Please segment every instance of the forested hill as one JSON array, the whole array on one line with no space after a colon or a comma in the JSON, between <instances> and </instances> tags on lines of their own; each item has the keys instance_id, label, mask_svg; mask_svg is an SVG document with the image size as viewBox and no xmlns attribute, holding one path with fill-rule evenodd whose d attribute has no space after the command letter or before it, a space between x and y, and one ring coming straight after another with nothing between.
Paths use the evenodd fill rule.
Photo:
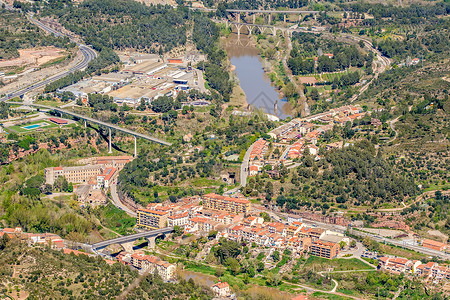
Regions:
<instances>
[{"instance_id":1,"label":"forested hill","mask_svg":"<svg viewBox=\"0 0 450 300\"><path fill-rule=\"evenodd\" d=\"M67 37L56 37L52 35L47 35L35 25L30 23L21 13L0 8L0 59L8 59L16 57L19 57L18 49L23 49L41 46L50 46L52 45L61 48L71 48L75 46L75 44L70 42Z\"/></svg>"},{"instance_id":2,"label":"forested hill","mask_svg":"<svg viewBox=\"0 0 450 300\"><path fill-rule=\"evenodd\" d=\"M174 9L168 6L147 6L136 1L120 0L87 0L77 6L73 5L62 7L49 3L40 15L43 17L48 16L58 18L61 24L67 29L83 37L86 43L92 45L98 49L106 48L118 49L133 48L138 50L159 51L160 46L167 50L186 43L186 22L188 18L189 11L185 9Z\"/></svg>"}]
</instances>

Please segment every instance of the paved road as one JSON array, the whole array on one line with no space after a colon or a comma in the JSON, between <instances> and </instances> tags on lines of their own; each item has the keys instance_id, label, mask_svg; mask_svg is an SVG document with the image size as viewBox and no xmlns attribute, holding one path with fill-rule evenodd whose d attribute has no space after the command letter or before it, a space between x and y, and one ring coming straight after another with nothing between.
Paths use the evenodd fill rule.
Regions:
<instances>
[{"instance_id":1,"label":"paved road","mask_svg":"<svg viewBox=\"0 0 450 300\"><path fill-rule=\"evenodd\" d=\"M401 240L397 240L383 237L370 233L356 230L352 230L352 234L362 237L367 237L378 242L391 244L400 247L405 248L427 255L441 258L446 260L450 260L450 254L420 246L407 243ZM343 233L345 233L348 227L332 224L324 223L303 218L304 223L314 224L323 228ZM282 222L287 219L287 215L283 213L278 213L252 208L254 210L260 212L264 211L268 213L271 217L277 221Z\"/></svg>"},{"instance_id":2,"label":"paved road","mask_svg":"<svg viewBox=\"0 0 450 300\"><path fill-rule=\"evenodd\" d=\"M0 98L0 101L5 101L13 98L22 96L26 93L37 89L45 87L46 85L66 76L71 73L81 70L87 67L90 61L94 59L97 55L95 51L89 47L85 45L77 43L78 46L83 55L83 59L80 63L64 72L49 78L43 80L33 84L27 87L7 94L4 98ZM27 16L30 21L44 30L56 36L64 36L64 34L60 33L38 21L39 20L34 19L32 15Z\"/></svg>"},{"instance_id":3,"label":"paved road","mask_svg":"<svg viewBox=\"0 0 450 300\"><path fill-rule=\"evenodd\" d=\"M171 143L155 138L151 136L133 131L129 129L123 128L113 124L105 122L89 117L72 112L58 107L54 107L45 105L37 104L31 103L33 104L27 104L25 105L37 107L46 110L52 110L64 114L70 115L81 120L85 120L89 122L93 123L109 128L137 137L153 142L163 145L171 146ZM19 102L12 102L8 101L5 103L12 104L24 104Z\"/></svg>"},{"instance_id":4,"label":"paved road","mask_svg":"<svg viewBox=\"0 0 450 300\"><path fill-rule=\"evenodd\" d=\"M134 241L140 238L146 238L163 234L169 233L173 231L173 227L167 227L159 229L150 231L148 231L139 233L120 237L100 242L93 244L92 246L93 250L106 247L112 244L119 244Z\"/></svg>"},{"instance_id":5,"label":"paved road","mask_svg":"<svg viewBox=\"0 0 450 300\"><path fill-rule=\"evenodd\" d=\"M240 183L242 187L245 187L246 186L248 174L249 164L250 155L254 145L253 143L247 150L245 154L241 165L240 176Z\"/></svg>"},{"instance_id":6,"label":"paved road","mask_svg":"<svg viewBox=\"0 0 450 300\"><path fill-rule=\"evenodd\" d=\"M112 200L112 204L118 208L124 211L130 216L136 218L137 216L136 212L133 211L123 204L120 200L119 196L117 192L117 184L115 183L114 182L111 186L111 192Z\"/></svg>"}]
</instances>

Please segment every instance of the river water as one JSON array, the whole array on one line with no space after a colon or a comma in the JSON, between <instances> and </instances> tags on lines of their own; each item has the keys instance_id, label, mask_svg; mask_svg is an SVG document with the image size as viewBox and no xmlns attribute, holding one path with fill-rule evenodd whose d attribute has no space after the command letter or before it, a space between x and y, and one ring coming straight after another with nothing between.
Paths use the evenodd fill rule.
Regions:
<instances>
[{"instance_id":1,"label":"river water","mask_svg":"<svg viewBox=\"0 0 450 300\"><path fill-rule=\"evenodd\" d=\"M263 63L258 50L247 35L241 35L239 39L236 34L230 34L225 43L225 49L233 66L235 66L235 72L240 82L240 85L246 96L246 103L256 108L262 108L266 113L271 114L283 119L289 116L286 103L282 99L276 88L272 85L270 80L264 71L263 67Z\"/></svg>"}]
</instances>

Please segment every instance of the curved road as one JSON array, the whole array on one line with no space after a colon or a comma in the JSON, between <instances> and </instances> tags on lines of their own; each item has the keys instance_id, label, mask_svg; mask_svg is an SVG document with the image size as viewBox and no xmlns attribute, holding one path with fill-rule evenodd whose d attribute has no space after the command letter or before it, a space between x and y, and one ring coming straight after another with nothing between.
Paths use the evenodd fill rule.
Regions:
<instances>
[{"instance_id":1,"label":"curved road","mask_svg":"<svg viewBox=\"0 0 450 300\"><path fill-rule=\"evenodd\" d=\"M136 218L137 216L136 212L133 211L123 204L120 200L119 196L117 192L117 184L115 183L114 182L111 186L111 191L112 203L113 205L127 213L130 216Z\"/></svg>"},{"instance_id":2,"label":"curved road","mask_svg":"<svg viewBox=\"0 0 450 300\"><path fill-rule=\"evenodd\" d=\"M78 46L84 57L80 63L64 72L49 78L40 81L20 90L7 94L6 97L0 98L0 101L5 101L12 98L17 97L23 96L24 94L36 89L44 87L49 84L70 74L80 70L87 67L90 61L92 61L97 55L95 51L89 47L83 44L77 43ZM28 19L33 23L42 29L56 36L67 36L45 25L39 21L35 19L30 15L28 15Z\"/></svg>"}]
</instances>

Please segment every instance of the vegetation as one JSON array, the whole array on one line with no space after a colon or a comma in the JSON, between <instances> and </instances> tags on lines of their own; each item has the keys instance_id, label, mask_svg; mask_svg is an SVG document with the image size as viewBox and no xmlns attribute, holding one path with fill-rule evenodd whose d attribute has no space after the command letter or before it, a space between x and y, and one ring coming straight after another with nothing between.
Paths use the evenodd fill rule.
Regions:
<instances>
[{"instance_id":1,"label":"vegetation","mask_svg":"<svg viewBox=\"0 0 450 300\"><path fill-rule=\"evenodd\" d=\"M0 8L0 59L10 59L19 57L18 49L23 49L42 46L54 46L59 48L68 49L72 48L76 45L70 41L67 37L56 37L52 35L47 35L35 25L29 22L21 13Z\"/></svg>"},{"instance_id":2,"label":"vegetation","mask_svg":"<svg viewBox=\"0 0 450 300\"><path fill-rule=\"evenodd\" d=\"M38 248L28 248L17 240L11 240L6 243L6 247L0 252L0 283L0 292L4 295L15 295L23 292L27 295L41 299L81 298L85 299L114 298L119 296L129 299L185 299L189 297L193 299L212 299L212 290L196 285L191 278L188 282L181 279L178 283L165 283L158 275L139 275L137 271L118 263L109 266L101 257L91 257L82 254L77 256L73 254L65 255L58 251Z\"/></svg>"},{"instance_id":3,"label":"vegetation","mask_svg":"<svg viewBox=\"0 0 450 300\"><path fill-rule=\"evenodd\" d=\"M97 0L87 0L78 5L56 5L52 2L47 5L41 16L56 16L66 29L84 38L87 44L93 45L96 50L133 48L137 50L144 50L155 53L162 47L167 51L186 42L186 30L185 23L189 15L189 11L185 9L176 10L166 6L148 6L139 2L122 0L118 1L112 0L103 1Z\"/></svg>"},{"instance_id":4,"label":"vegetation","mask_svg":"<svg viewBox=\"0 0 450 300\"><path fill-rule=\"evenodd\" d=\"M294 75L315 73L316 70L318 73L327 72L333 72L341 70L345 70L351 66L360 67L366 66L371 66L373 60L373 56L372 52L366 55L363 54L362 50L353 45L347 45L342 42L338 42L332 39L328 36L317 35L312 33L294 32L292 38L293 44L293 48L290 53L290 57L288 61L288 65L291 69ZM313 58L318 56L317 69L314 68L314 63ZM332 53L332 57L328 56Z\"/></svg>"},{"instance_id":5,"label":"vegetation","mask_svg":"<svg viewBox=\"0 0 450 300\"><path fill-rule=\"evenodd\" d=\"M206 53L208 58L208 62L203 62L198 67L205 70L206 78L210 86L214 89L218 91L225 101L228 101L232 90L232 83L229 76L226 64L226 52L222 49L218 48L218 39L220 30L216 24L204 16L200 15L195 18L193 30L193 39L196 44L198 49Z\"/></svg>"}]
</instances>

